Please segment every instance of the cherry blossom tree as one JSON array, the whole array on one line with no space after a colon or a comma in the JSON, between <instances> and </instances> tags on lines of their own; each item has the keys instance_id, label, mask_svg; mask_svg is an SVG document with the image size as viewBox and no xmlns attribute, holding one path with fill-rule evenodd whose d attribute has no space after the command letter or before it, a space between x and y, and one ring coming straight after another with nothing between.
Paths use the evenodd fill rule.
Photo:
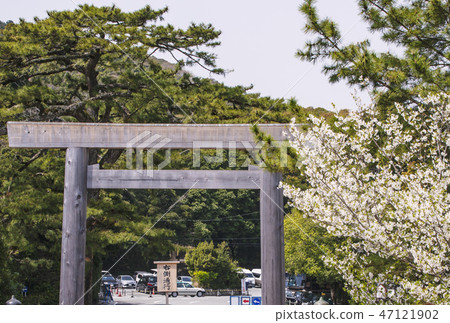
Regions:
<instances>
[{"instance_id":1,"label":"cherry blossom tree","mask_svg":"<svg viewBox=\"0 0 450 323\"><path fill-rule=\"evenodd\" d=\"M444 94L425 97L423 105L414 107L397 104L394 113L382 121L375 106L363 107L345 117L338 116L332 125L321 119L310 117L312 127L306 132L301 132L292 124L290 131L292 135L291 145L297 152L299 159L298 166L309 182L308 189L303 190L287 183L281 183L284 193L289 199L291 205L336 236L347 238L336 253L324 256L326 262L341 273L354 302L362 304L387 303L421 304L425 303L450 304L450 277L449 273L450 257L450 176L449 157L450 135L450 95Z\"/></svg>"}]
</instances>

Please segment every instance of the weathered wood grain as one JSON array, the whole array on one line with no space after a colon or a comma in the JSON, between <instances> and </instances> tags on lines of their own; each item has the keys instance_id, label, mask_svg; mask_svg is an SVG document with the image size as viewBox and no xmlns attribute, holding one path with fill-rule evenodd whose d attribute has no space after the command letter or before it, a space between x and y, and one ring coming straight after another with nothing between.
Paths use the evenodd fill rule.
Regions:
<instances>
[{"instance_id":1,"label":"weathered wood grain","mask_svg":"<svg viewBox=\"0 0 450 323\"><path fill-rule=\"evenodd\" d=\"M66 157L64 187L63 218L62 229L61 262L60 287L59 303L62 305L81 305L85 303L83 297L84 291L85 259L86 224L87 202L87 176L88 150L84 148L69 148L66 152Z\"/></svg>"},{"instance_id":2,"label":"weathered wood grain","mask_svg":"<svg viewBox=\"0 0 450 323\"><path fill-rule=\"evenodd\" d=\"M65 148L70 147L123 149L128 148L139 148L148 149L160 144L159 149L175 148L184 149L200 148L247 149L254 146L254 137L249 124L132 124L108 124L74 123L14 122L7 122L7 128L10 147L19 148ZM275 141L288 140L283 134L289 125L284 124L260 124L260 129L273 137Z\"/></svg>"},{"instance_id":3,"label":"weathered wood grain","mask_svg":"<svg viewBox=\"0 0 450 323\"><path fill-rule=\"evenodd\" d=\"M101 170L94 167L89 167L87 185L89 189L192 189L259 189L260 175L262 171L255 170L251 171L243 170Z\"/></svg>"},{"instance_id":4,"label":"weathered wood grain","mask_svg":"<svg viewBox=\"0 0 450 323\"><path fill-rule=\"evenodd\" d=\"M285 294L284 290L285 282L284 235L284 229L283 198L282 190L277 188L281 179L281 173L270 173L266 171L262 173L260 196L260 215L261 221L260 225L261 235L261 266L262 288L262 303L269 305L285 305Z\"/></svg>"}]
</instances>

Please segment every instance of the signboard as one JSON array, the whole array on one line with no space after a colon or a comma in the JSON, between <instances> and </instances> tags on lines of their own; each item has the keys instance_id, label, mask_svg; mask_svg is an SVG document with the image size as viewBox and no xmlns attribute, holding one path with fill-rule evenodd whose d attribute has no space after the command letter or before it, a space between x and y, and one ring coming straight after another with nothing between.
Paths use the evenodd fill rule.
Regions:
<instances>
[{"instance_id":1,"label":"signboard","mask_svg":"<svg viewBox=\"0 0 450 323\"><path fill-rule=\"evenodd\" d=\"M156 261L155 264L157 264L157 292L172 292L177 291L177 265L180 261Z\"/></svg>"},{"instance_id":2,"label":"signboard","mask_svg":"<svg viewBox=\"0 0 450 323\"><path fill-rule=\"evenodd\" d=\"M243 297L245 296L241 297L241 305L251 305L250 298L251 297L247 296Z\"/></svg>"},{"instance_id":3,"label":"signboard","mask_svg":"<svg viewBox=\"0 0 450 323\"><path fill-rule=\"evenodd\" d=\"M230 296L230 305L262 305L262 301L261 296Z\"/></svg>"},{"instance_id":4,"label":"signboard","mask_svg":"<svg viewBox=\"0 0 450 323\"><path fill-rule=\"evenodd\" d=\"M254 305L261 305L261 297L257 296L253 296L252 299L251 304Z\"/></svg>"}]
</instances>

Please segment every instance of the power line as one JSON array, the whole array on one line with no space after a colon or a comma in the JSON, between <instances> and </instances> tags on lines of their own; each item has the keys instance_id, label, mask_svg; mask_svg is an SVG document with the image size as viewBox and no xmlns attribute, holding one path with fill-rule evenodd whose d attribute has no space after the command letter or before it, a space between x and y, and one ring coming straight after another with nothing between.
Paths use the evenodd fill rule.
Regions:
<instances>
[{"instance_id":1,"label":"power line","mask_svg":"<svg viewBox=\"0 0 450 323\"><path fill-rule=\"evenodd\" d=\"M260 243L230 243L226 245L233 246L260 246Z\"/></svg>"},{"instance_id":2,"label":"power line","mask_svg":"<svg viewBox=\"0 0 450 323\"><path fill-rule=\"evenodd\" d=\"M256 239L260 239L259 235L258 237L239 237L235 238L231 237L232 238L214 238L210 239L200 238L189 238L189 240L209 240L213 241L220 240L242 240L246 239L246 240L250 239L254 240Z\"/></svg>"},{"instance_id":3,"label":"power line","mask_svg":"<svg viewBox=\"0 0 450 323\"><path fill-rule=\"evenodd\" d=\"M259 213L259 211L254 211L256 212L253 212L231 216L213 219L167 219L159 221L161 222L193 222L197 221L206 222L210 222L229 221L235 219L237 219L245 221L258 221L261 219L259 218L248 218L250 219L240 218L243 216L252 214Z\"/></svg>"},{"instance_id":4,"label":"power line","mask_svg":"<svg viewBox=\"0 0 450 323\"><path fill-rule=\"evenodd\" d=\"M215 222L232 221L237 220L234 218L222 218L218 219L183 219L163 220L159 222L169 222L167 223L174 222ZM251 218L247 219L240 219L238 220L247 221L260 221L260 218Z\"/></svg>"},{"instance_id":5,"label":"power line","mask_svg":"<svg viewBox=\"0 0 450 323\"><path fill-rule=\"evenodd\" d=\"M212 242L226 242L230 245L260 245L260 242L251 242L256 240L260 241L260 237L259 236L257 237L239 237L235 238L231 237L232 238L214 238L210 239L206 238L196 238L188 237L185 239L181 239L177 242L178 241L170 241L173 243L182 243L181 241L183 241L183 243L192 243L199 241ZM233 242L235 241L240 241L238 242Z\"/></svg>"}]
</instances>

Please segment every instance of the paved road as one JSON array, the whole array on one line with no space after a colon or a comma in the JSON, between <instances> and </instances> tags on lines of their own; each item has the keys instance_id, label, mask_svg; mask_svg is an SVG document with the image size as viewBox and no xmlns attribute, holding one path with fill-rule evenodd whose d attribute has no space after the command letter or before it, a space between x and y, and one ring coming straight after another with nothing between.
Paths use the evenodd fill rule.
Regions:
<instances>
[{"instance_id":1,"label":"paved road","mask_svg":"<svg viewBox=\"0 0 450 323\"><path fill-rule=\"evenodd\" d=\"M119 297L118 295L114 295L114 301L116 301L118 305L165 305L166 301L165 295L154 295L151 297L147 294L142 293L134 291L128 290L126 295ZM169 296L169 304L174 305L229 305L230 297L228 296L211 296L197 297L183 296L179 296L175 298ZM250 295L255 296L261 296L261 288L251 288L250 291Z\"/></svg>"}]
</instances>

